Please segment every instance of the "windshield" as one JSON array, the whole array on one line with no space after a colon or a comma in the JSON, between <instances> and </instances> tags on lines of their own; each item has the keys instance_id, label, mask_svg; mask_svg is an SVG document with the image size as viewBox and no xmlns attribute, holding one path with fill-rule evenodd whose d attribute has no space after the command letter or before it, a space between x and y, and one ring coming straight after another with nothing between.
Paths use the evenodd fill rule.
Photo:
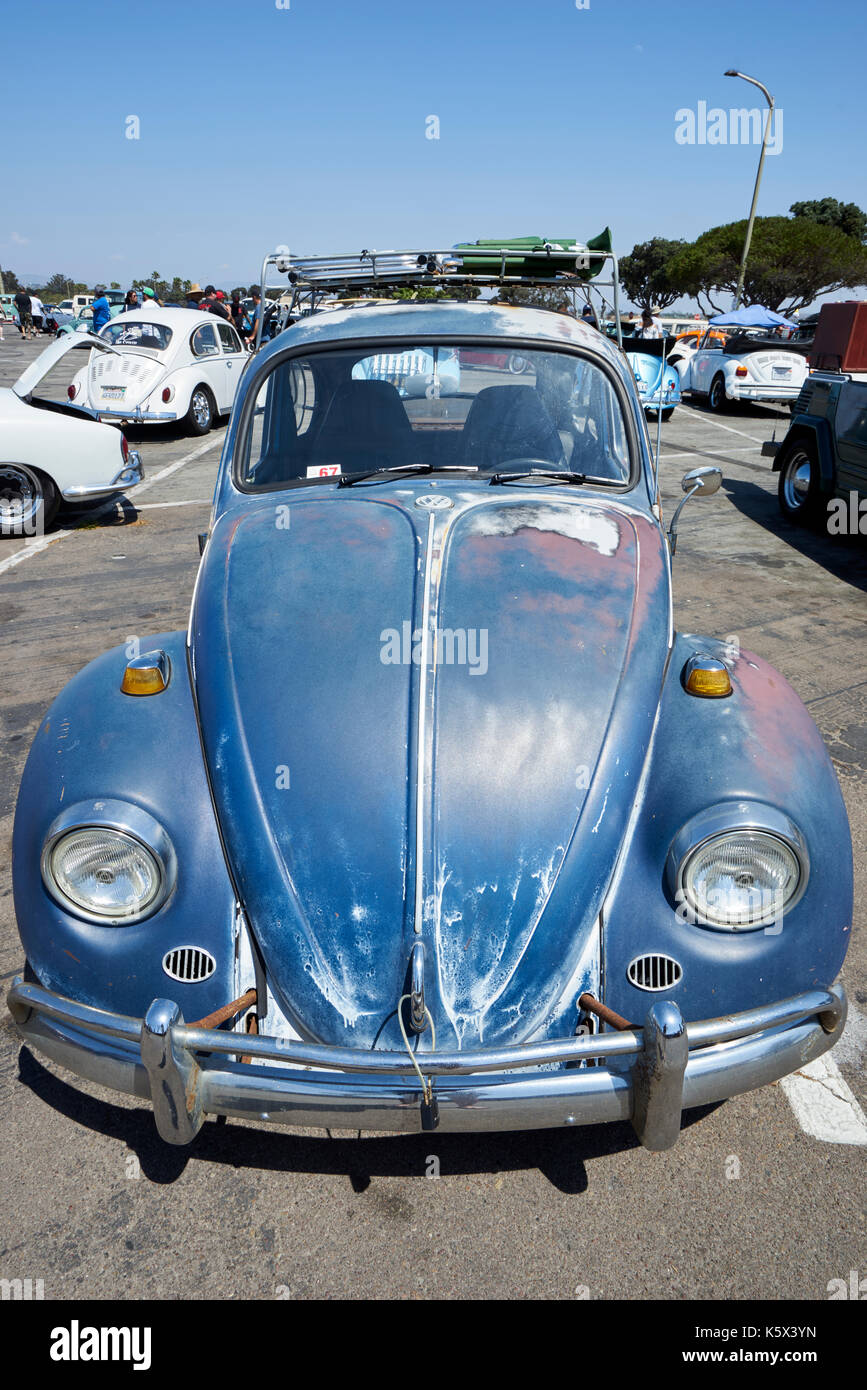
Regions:
<instances>
[{"instance_id":1,"label":"windshield","mask_svg":"<svg viewBox=\"0 0 867 1390\"><path fill-rule=\"evenodd\" d=\"M614 388L603 370L583 357L558 351L521 351L485 344L476 346L424 346L380 350L342 349L286 358L273 369L259 391L251 423L236 452L238 481L245 487L270 488L301 480L416 465L438 468L466 467L483 473L534 468L579 472L601 482L624 484L630 477L630 459L623 416Z\"/></svg>"},{"instance_id":2,"label":"windshield","mask_svg":"<svg viewBox=\"0 0 867 1390\"><path fill-rule=\"evenodd\" d=\"M124 316L120 316L105 326L101 331L99 336L115 346L129 346L153 350L166 350L172 338L172 330L163 324L131 322Z\"/></svg>"}]
</instances>

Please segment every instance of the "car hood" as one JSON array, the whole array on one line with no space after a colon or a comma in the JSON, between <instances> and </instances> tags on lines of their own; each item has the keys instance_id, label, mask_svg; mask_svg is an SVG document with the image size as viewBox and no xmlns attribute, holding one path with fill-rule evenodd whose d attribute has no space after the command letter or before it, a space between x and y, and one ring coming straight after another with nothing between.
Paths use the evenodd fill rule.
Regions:
<instances>
[{"instance_id":1,"label":"car hood","mask_svg":"<svg viewBox=\"0 0 867 1390\"><path fill-rule=\"evenodd\" d=\"M191 623L192 662L206 755L226 847L275 994L302 1036L362 1046L401 1046L394 1021L415 940L424 943L426 999L441 1045L462 1047L541 1035L575 1015L581 968L620 849L647 752L670 642L669 573L662 534L653 519L623 505L542 488L495 497L486 488L452 493L411 488L385 497L308 490L278 493L218 522L207 546ZM431 511L414 505L416 496L457 505Z\"/></svg>"},{"instance_id":2,"label":"car hood","mask_svg":"<svg viewBox=\"0 0 867 1390\"><path fill-rule=\"evenodd\" d=\"M29 365L14 383L11 389L22 399L27 399L53 367L69 352L81 348L96 349L99 355L116 353L115 349L103 340L88 332L83 332L66 335L57 338Z\"/></svg>"}]
</instances>

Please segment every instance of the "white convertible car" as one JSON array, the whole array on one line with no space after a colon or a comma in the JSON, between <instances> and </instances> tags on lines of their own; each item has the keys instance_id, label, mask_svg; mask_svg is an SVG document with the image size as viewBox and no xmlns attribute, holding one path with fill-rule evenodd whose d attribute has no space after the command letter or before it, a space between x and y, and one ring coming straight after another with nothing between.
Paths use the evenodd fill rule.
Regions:
<instances>
[{"instance_id":1,"label":"white convertible car","mask_svg":"<svg viewBox=\"0 0 867 1390\"><path fill-rule=\"evenodd\" d=\"M99 418L138 423L184 421L191 434L207 434L218 416L230 413L238 383L249 355L233 326L213 314L192 309L145 308L116 316L100 330L100 338L118 350L108 357L96 352L69 385L68 399L93 411Z\"/></svg>"},{"instance_id":2,"label":"white convertible car","mask_svg":"<svg viewBox=\"0 0 867 1390\"><path fill-rule=\"evenodd\" d=\"M49 526L63 500L78 503L101 500L126 491L142 480L143 474L139 453L130 449L120 429L97 422L89 412L61 402L38 399L33 395L38 385L68 351L90 348L99 359L111 357L112 347L87 333L56 340L28 366L12 387L0 387L0 536L33 535Z\"/></svg>"},{"instance_id":3,"label":"white convertible car","mask_svg":"<svg viewBox=\"0 0 867 1390\"><path fill-rule=\"evenodd\" d=\"M728 403L740 400L785 403L794 402L809 369L801 346L778 338L767 337L767 331L750 329L735 332L722 340L718 330L709 328L692 356L677 363L683 390L704 398L712 411L723 411Z\"/></svg>"}]
</instances>

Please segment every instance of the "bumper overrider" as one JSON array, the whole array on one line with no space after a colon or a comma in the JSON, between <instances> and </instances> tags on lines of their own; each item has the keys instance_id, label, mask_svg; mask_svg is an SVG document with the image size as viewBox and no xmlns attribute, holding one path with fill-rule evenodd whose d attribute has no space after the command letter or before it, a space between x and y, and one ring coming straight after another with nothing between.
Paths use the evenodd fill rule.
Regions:
<instances>
[{"instance_id":1,"label":"bumper overrider","mask_svg":"<svg viewBox=\"0 0 867 1390\"><path fill-rule=\"evenodd\" d=\"M144 472L140 454L136 449L129 450L128 460L110 483L81 486L72 486L62 490L62 495L66 501L87 500L94 500L115 495L137 485L143 480Z\"/></svg>"},{"instance_id":2,"label":"bumper overrider","mask_svg":"<svg viewBox=\"0 0 867 1390\"><path fill-rule=\"evenodd\" d=\"M160 1137L176 1146L191 1143L207 1115L223 1115L310 1127L413 1132L429 1129L468 1132L542 1128L630 1120L643 1146L660 1151L676 1143L683 1111L754 1089L794 1072L833 1047L845 1027L847 1003L842 986L811 990L777 1003L706 1021L685 1023L677 1005L659 1000L649 1008L643 1027L466 1052L417 1051L416 1058L429 1090L429 1100L406 1052L366 1051L186 1025L175 1002L158 998L141 1020L80 1004L17 977L8 994L9 1009L25 1043L83 1078L151 1102Z\"/></svg>"}]
</instances>

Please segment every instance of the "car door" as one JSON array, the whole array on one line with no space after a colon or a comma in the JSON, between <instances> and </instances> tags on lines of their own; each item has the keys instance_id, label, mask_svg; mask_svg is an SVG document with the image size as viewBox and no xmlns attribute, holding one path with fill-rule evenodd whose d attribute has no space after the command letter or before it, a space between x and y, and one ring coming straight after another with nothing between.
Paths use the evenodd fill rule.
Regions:
<instances>
[{"instance_id":1,"label":"car door","mask_svg":"<svg viewBox=\"0 0 867 1390\"><path fill-rule=\"evenodd\" d=\"M227 412L231 409L239 380L247 354L233 326L225 321L218 321L217 328L223 356L224 374L224 396L221 408Z\"/></svg>"},{"instance_id":2,"label":"car door","mask_svg":"<svg viewBox=\"0 0 867 1390\"><path fill-rule=\"evenodd\" d=\"M190 345L199 376L209 387L213 395L218 413L224 413L229 407L225 404L226 392L226 367L218 339L216 321L200 324L193 333L190 340Z\"/></svg>"},{"instance_id":3,"label":"car door","mask_svg":"<svg viewBox=\"0 0 867 1390\"><path fill-rule=\"evenodd\" d=\"M717 340L708 332L704 336L699 347L693 356L690 366L690 384L692 389L704 393L708 392L714 371L718 364L721 356Z\"/></svg>"},{"instance_id":4,"label":"car door","mask_svg":"<svg viewBox=\"0 0 867 1390\"><path fill-rule=\"evenodd\" d=\"M856 490L867 497L867 382L857 381L846 381L841 388L835 419L838 458L837 487L841 490Z\"/></svg>"}]
</instances>

